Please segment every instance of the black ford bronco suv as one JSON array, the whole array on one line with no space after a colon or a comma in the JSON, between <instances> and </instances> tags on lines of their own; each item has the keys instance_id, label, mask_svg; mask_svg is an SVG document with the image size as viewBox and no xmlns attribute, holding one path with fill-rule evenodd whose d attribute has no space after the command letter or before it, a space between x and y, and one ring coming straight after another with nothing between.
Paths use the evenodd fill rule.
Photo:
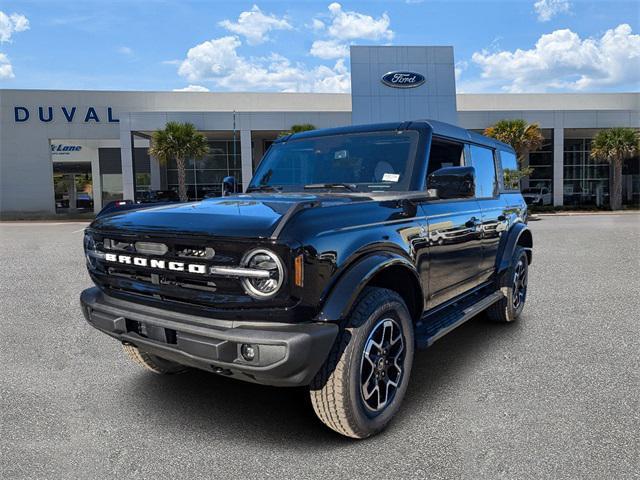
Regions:
<instances>
[{"instance_id":1,"label":"black ford bronco suv","mask_svg":"<svg viewBox=\"0 0 640 480\"><path fill-rule=\"evenodd\" d=\"M84 241L88 271L96 287L81 292L81 305L88 323L121 342L131 358L155 373L175 373L191 366L246 381L278 386L308 386L315 413L327 426L348 437L365 438L383 429L399 409L409 381L415 349L426 347L482 311L492 320L511 323L522 313L527 293L527 273L532 254L532 236L526 224L527 207L518 189L504 183L505 170L518 168L512 147L454 126L431 120L327 129L295 134L277 140L266 153L245 193L183 204L144 206L101 214L86 230Z\"/></svg>"}]
</instances>

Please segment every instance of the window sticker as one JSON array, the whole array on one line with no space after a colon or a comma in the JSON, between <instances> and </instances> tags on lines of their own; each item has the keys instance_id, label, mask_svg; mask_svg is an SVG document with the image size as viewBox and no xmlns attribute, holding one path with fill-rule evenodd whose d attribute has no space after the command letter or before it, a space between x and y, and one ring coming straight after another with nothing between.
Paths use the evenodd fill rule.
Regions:
<instances>
[{"instance_id":1,"label":"window sticker","mask_svg":"<svg viewBox=\"0 0 640 480\"><path fill-rule=\"evenodd\" d=\"M401 174L389 173L384 173L383 177L382 178L383 181L387 181L396 183L399 181L400 175Z\"/></svg>"}]
</instances>

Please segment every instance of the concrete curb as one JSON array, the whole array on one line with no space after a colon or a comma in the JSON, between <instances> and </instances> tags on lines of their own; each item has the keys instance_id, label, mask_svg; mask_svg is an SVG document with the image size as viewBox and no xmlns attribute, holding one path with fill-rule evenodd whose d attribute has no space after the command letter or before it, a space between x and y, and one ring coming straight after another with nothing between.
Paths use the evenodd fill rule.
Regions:
<instances>
[{"instance_id":1,"label":"concrete curb","mask_svg":"<svg viewBox=\"0 0 640 480\"><path fill-rule=\"evenodd\" d=\"M543 213L532 213L531 216L540 216L538 217L547 216L551 217L554 216L574 216L597 215L640 215L640 210L634 210L634 211L600 212L590 212L586 211L584 212L565 212Z\"/></svg>"}]
</instances>

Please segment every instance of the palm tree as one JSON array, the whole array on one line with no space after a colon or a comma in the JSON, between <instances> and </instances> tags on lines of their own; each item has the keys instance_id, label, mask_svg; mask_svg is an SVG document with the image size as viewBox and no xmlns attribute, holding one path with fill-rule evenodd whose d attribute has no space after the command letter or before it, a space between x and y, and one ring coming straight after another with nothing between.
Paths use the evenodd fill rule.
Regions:
<instances>
[{"instance_id":1,"label":"palm tree","mask_svg":"<svg viewBox=\"0 0 640 480\"><path fill-rule=\"evenodd\" d=\"M519 169L516 171L505 170L505 181L509 183L514 183L517 185L520 179L529 175L533 172L533 168L523 165L525 159L530 152L538 150L542 146L544 138L537 123L529 124L524 120L518 119L506 120L501 120L484 130L483 135L499 140L512 146L516 152Z\"/></svg>"},{"instance_id":2,"label":"palm tree","mask_svg":"<svg viewBox=\"0 0 640 480\"><path fill-rule=\"evenodd\" d=\"M303 124L296 124L292 125L288 131L286 131L280 132L279 136L281 137L283 136L292 134L307 131L314 130L317 128L312 124L307 123Z\"/></svg>"},{"instance_id":3,"label":"palm tree","mask_svg":"<svg viewBox=\"0 0 640 480\"><path fill-rule=\"evenodd\" d=\"M600 131L592 141L591 145L590 158L609 163L612 171L611 176L610 207L613 211L621 208L622 200L622 166L624 161L638 155L640 151L640 136L638 132L631 128L618 127Z\"/></svg>"},{"instance_id":4,"label":"palm tree","mask_svg":"<svg viewBox=\"0 0 640 480\"><path fill-rule=\"evenodd\" d=\"M180 201L185 202L188 200L186 186L186 160L190 158L196 159L204 157L208 153L209 149L206 137L198 132L193 124L188 123L168 122L163 130L154 131L151 140L151 145L148 151L149 155L157 158L159 162L166 164L171 160L175 159L177 165L178 175L178 192Z\"/></svg>"}]
</instances>

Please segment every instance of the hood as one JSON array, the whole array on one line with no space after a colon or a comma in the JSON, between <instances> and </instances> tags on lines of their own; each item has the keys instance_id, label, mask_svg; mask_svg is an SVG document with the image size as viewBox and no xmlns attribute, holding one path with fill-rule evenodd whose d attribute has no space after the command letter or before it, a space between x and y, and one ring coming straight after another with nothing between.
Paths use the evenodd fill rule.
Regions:
<instances>
[{"instance_id":1,"label":"hood","mask_svg":"<svg viewBox=\"0 0 640 480\"><path fill-rule=\"evenodd\" d=\"M368 198L343 195L263 194L251 194L217 198L190 203L169 205L131 210L98 218L91 224L90 228L108 231L164 233L203 235L225 237L270 237L286 216L291 216L299 207L323 207L363 200Z\"/></svg>"}]
</instances>

